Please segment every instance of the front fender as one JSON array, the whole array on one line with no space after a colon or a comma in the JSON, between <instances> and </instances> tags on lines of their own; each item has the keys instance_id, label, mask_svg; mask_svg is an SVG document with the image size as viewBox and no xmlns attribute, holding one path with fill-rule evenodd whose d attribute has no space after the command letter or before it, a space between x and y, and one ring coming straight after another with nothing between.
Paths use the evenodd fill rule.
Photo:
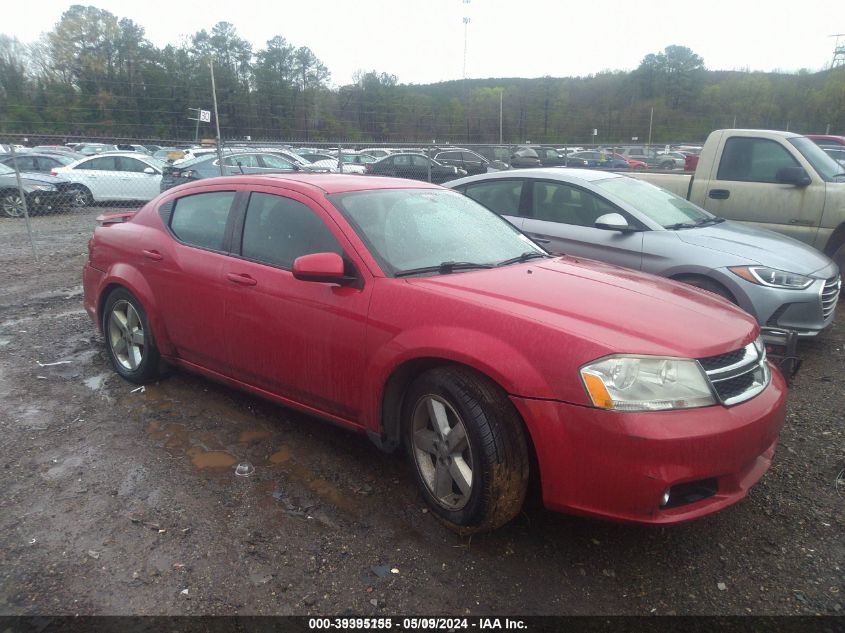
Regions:
<instances>
[{"instance_id":1,"label":"front fender","mask_svg":"<svg viewBox=\"0 0 845 633\"><path fill-rule=\"evenodd\" d=\"M363 405L364 423L368 430L377 433L381 431L382 407L386 385L394 372L408 362L423 359L458 363L472 368L493 380L509 394L531 397L553 397L553 390L541 373L521 350L492 334L462 327L421 326L402 331L392 338L382 341L370 355L371 360L367 368L363 392L368 399Z\"/></svg>"}]
</instances>

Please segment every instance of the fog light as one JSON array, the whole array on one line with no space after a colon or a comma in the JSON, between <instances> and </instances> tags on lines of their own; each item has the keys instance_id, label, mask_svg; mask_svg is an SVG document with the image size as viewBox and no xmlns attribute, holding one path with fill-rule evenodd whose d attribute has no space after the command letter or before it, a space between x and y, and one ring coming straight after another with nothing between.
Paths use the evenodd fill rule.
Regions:
<instances>
[{"instance_id":1,"label":"fog light","mask_svg":"<svg viewBox=\"0 0 845 633\"><path fill-rule=\"evenodd\" d=\"M669 502L670 496L670 489L667 489L663 495L661 499L661 503L660 504L661 507L665 507Z\"/></svg>"}]
</instances>

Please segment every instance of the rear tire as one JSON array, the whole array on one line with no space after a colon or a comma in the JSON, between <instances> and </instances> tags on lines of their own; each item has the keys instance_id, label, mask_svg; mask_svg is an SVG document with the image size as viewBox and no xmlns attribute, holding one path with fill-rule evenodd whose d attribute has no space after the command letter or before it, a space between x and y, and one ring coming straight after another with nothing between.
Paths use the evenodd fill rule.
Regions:
<instances>
[{"instance_id":1,"label":"rear tire","mask_svg":"<svg viewBox=\"0 0 845 633\"><path fill-rule=\"evenodd\" d=\"M154 381L159 375L160 354L156 347L145 311L138 300L130 292L123 288L118 288L110 293L106 301L103 313L102 330L105 338L109 357L115 370L125 379L138 384Z\"/></svg>"},{"instance_id":2,"label":"rear tire","mask_svg":"<svg viewBox=\"0 0 845 633\"><path fill-rule=\"evenodd\" d=\"M73 209L77 209L90 206L93 204L93 197L90 191L85 187L81 185L72 185L66 189L67 203L66 207Z\"/></svg>"},{"instance_id":3,"label":"rear tire","mask_svg":"<svg viewBox=\"0 0 845 633\"><path fill-rule=\"evenodd\" d=\"M529 453L522 420L502 389L482 375L463 367L442 367L430 370L417 378L407 392L402 410L403 439L412 464L419 489L431 510L451 530L463 534L492 530L510 521L523 507L529 479Z\"/></svg>"}]
</instances>

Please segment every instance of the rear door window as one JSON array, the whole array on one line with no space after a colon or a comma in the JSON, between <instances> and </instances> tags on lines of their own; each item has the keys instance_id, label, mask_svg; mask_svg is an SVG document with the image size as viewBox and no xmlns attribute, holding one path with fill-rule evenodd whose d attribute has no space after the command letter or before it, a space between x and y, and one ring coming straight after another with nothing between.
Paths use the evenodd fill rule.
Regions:
<instances>
[{"instance_id":1,"label":"rear door window","mask_svg":"<svg viewBox=\"0 0 845 633\"><path fill-rule=\"evenodd\" d=\"M179 240L189 245L216 251L224 251L225 237L230 210L235 197L235 192L209 192L186 196L176 200L171 214L170 229Z\"/></svg>"}]
</instances>

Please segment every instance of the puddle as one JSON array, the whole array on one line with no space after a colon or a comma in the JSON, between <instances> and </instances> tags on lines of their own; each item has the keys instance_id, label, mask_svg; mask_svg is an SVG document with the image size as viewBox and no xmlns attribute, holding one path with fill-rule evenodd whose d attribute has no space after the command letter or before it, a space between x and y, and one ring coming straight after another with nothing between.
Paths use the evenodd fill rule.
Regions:
<instances>
[{"instance_id":1,"label":"puddle","mask_svg":"<svg viewBox=\"0 0 845 633\"><path fill-rule=\"evenodd\" d=\"M207 451L200 447L193 447L187 450L187 455L191 457L192 462L198 469L207 469L230 468L238 462L238 459L229 453L224 451Z\"/></svg>"},{"instance_id":2,"label":"puddle","mask_svg":"<svg viewBox=\"0 0 845 633\"><path fill-rule=\"evenodd\" d=\"M283 446L269 456L268 460L273 464L281 464L289 461L290 457L290 450L287 446Z\"/></svg>"},{"instance_id":3,"label":"puddle","mask_svg":"<svg viewBox=\"0 0 845 633\"><path fill-rule=\"evenodd\" d=\"M111 372L107 372L91 377L87 378L83 381L86 386L93 391L97 391L101 389L107 380L112 374Z\"/></svg>"},{"instance_id":4,"label":"puddle","mask_svg":"<svg viewBox=\"0 0 845 633\"><path fill-rule=\"evenodd\" d=\"M250 443L268 438L270 437L270 432L263 430L247 430L241 432L239 436L238 443Z\"/></svg>"}]
</instances>

